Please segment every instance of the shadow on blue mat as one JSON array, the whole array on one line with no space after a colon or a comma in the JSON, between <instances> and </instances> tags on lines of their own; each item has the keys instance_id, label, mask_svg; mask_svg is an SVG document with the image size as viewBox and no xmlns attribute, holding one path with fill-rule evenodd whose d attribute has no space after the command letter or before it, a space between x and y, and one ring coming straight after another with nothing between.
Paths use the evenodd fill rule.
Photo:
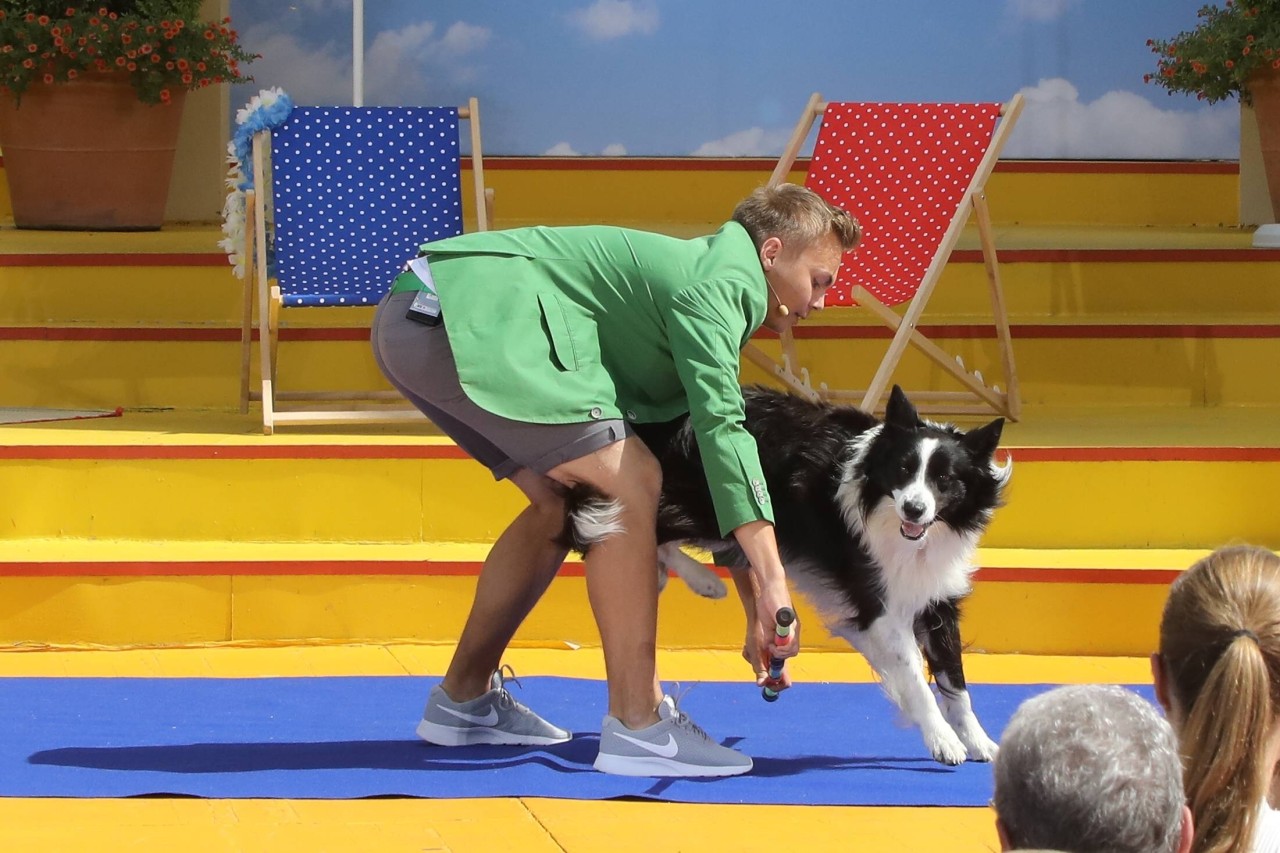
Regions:
<instances>
[{"instance_id":1,"label":"shadow on blue mat","mask_svg":"<svg viewBox=\"0 0 1280 853\"><path fill-rule=\"evenodd\" d=\"M0 679L0 711L14 726L0 749L0 796L113 797L164 794L225 798L491 797L530 796L588 799L638 797L685 802L863 805L986 805L991 795L991 767L977 763L948 768L929 759L916 729L895 726L893 709L875 685L801 684L773 704L764 704L750 683L699 683L682 704L710 732L755 758L755 768L747 776L713 780L632 779L603 775L592 770L606 695L603 682L557 678L526 678L519 697L576 735L567 743L545 748L428 746L410 736L432 680L410 677L240 679ZM975 685L972 690L978 715L995 738L1019 702L1047 687Z\"/></svg>"}]
</instances>

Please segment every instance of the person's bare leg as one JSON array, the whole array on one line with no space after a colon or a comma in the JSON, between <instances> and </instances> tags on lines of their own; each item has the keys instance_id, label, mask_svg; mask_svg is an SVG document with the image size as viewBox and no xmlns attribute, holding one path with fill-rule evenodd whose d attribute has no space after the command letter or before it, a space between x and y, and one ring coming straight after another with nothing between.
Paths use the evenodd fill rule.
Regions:
<instances>
[{"instance_id":1,"label":"person's bare leg","mask_svg":"<svg viewBox=\"0 0 1280 853\"><path fill-rule=\"evenodd\" d=\"M563 528L565 508L561 489L555 482L528 469L520 469L510 479L530 499L530 505L510 524L493 545L480 572L474 601L442 685L448 696L456 702L470 701L490 689L490 679L515 632L545 591L564 561L567 552L556 540Z\"/></svg>"},{"instance_id":2,"label":"person's bare leg","mask_svg":"<svg viewBox=\"0 0 1280 853\"><path fill-rule=\"evenodd\" d=\"M618 500L622 506L621 523L625 531L609 537L589 551L585 561L589 599L602 640L609 690L609 714L633 730L658 722L657 706L662 696L656 673L657 575L656 513L661 486L661 468L640 439L632 437L608 446L588 456L562 464L548 474L564 484L585 483Z\"/></svg>"}]
</instances>

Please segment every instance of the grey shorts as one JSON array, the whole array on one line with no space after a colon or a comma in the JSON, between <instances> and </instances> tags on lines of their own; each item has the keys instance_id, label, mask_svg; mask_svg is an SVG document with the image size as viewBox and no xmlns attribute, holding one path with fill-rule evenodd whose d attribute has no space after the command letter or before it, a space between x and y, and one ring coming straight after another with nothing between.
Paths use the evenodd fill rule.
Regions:
<instances>
[{"instance_id":1,"label":"grey shorts","mask_svg":"<svg viewBox=\"0 0 1280 853\"><path fill-rule=\"evenodd\" d=\"M469 399L461 386L445 323L432 327L407 319L406 314L414 293L399 293L386 295L377 308L370 338L377 365L392 385L468 454L491 470L496 480L506 478L522 467L544 474L563 463L585 456L633 434L629 425L620 418L567 424L536 424L507 419L483 409Z\"/></svg>"}]
</instances>

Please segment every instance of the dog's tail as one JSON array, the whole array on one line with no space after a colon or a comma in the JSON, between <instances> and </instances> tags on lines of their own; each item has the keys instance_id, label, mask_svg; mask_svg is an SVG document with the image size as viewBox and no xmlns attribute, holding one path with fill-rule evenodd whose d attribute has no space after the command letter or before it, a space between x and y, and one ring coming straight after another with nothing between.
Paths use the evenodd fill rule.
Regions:
<instances>
[{"instance_id":1,"label":"dog's tail","mask_svg":"<svg viewBox=\"0 0 1280 853\"><path fill-rule=\"evenodd\" d=\"M611 498L591 485L579 484L568 488L565 494L566 510L566 524L561 536L560 544L584 555L595 545L614 535L624 532L624 527L621 520L622 504L617 498Z\"/></svg>"}]
</instances>

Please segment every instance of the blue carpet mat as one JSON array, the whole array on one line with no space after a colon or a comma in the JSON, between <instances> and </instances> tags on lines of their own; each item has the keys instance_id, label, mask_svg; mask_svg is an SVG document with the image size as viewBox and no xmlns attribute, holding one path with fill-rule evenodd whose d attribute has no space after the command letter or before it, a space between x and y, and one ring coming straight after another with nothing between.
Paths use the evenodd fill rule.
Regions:
<instances>
[{"instance_id":1,"label":"blue carpet mat","mask_svg":"<svg viewBox=\"0 0 1280 853\"><path fill-rule=\"evenodd\" d=\"M756 768L747 776L714 780L664 780L612 777L592 770L605 703L604 682L550 677L524 678L515 695L551 720L575 732L572 742L545 748L483 747L439 748L417 741L413 732L432 679L417 677L311 677L246 679L0 678L0 716L7 730L0 742L0 797L118 797L158 794L221 798L352 798L387 796L450 798L526 796L584 799L631 797L703 803L983 806L992 796L991 766L973 763L951 768L931 761L916 730L895 725L895 711L875 684L800 684L771 705L762 701L757 688L747 683L697 682L681 705L716 738L753 756ZM972 685L974 705L989 734L996 739L1018 704L1046 685Z\"/></svg>"}]
</instances>

